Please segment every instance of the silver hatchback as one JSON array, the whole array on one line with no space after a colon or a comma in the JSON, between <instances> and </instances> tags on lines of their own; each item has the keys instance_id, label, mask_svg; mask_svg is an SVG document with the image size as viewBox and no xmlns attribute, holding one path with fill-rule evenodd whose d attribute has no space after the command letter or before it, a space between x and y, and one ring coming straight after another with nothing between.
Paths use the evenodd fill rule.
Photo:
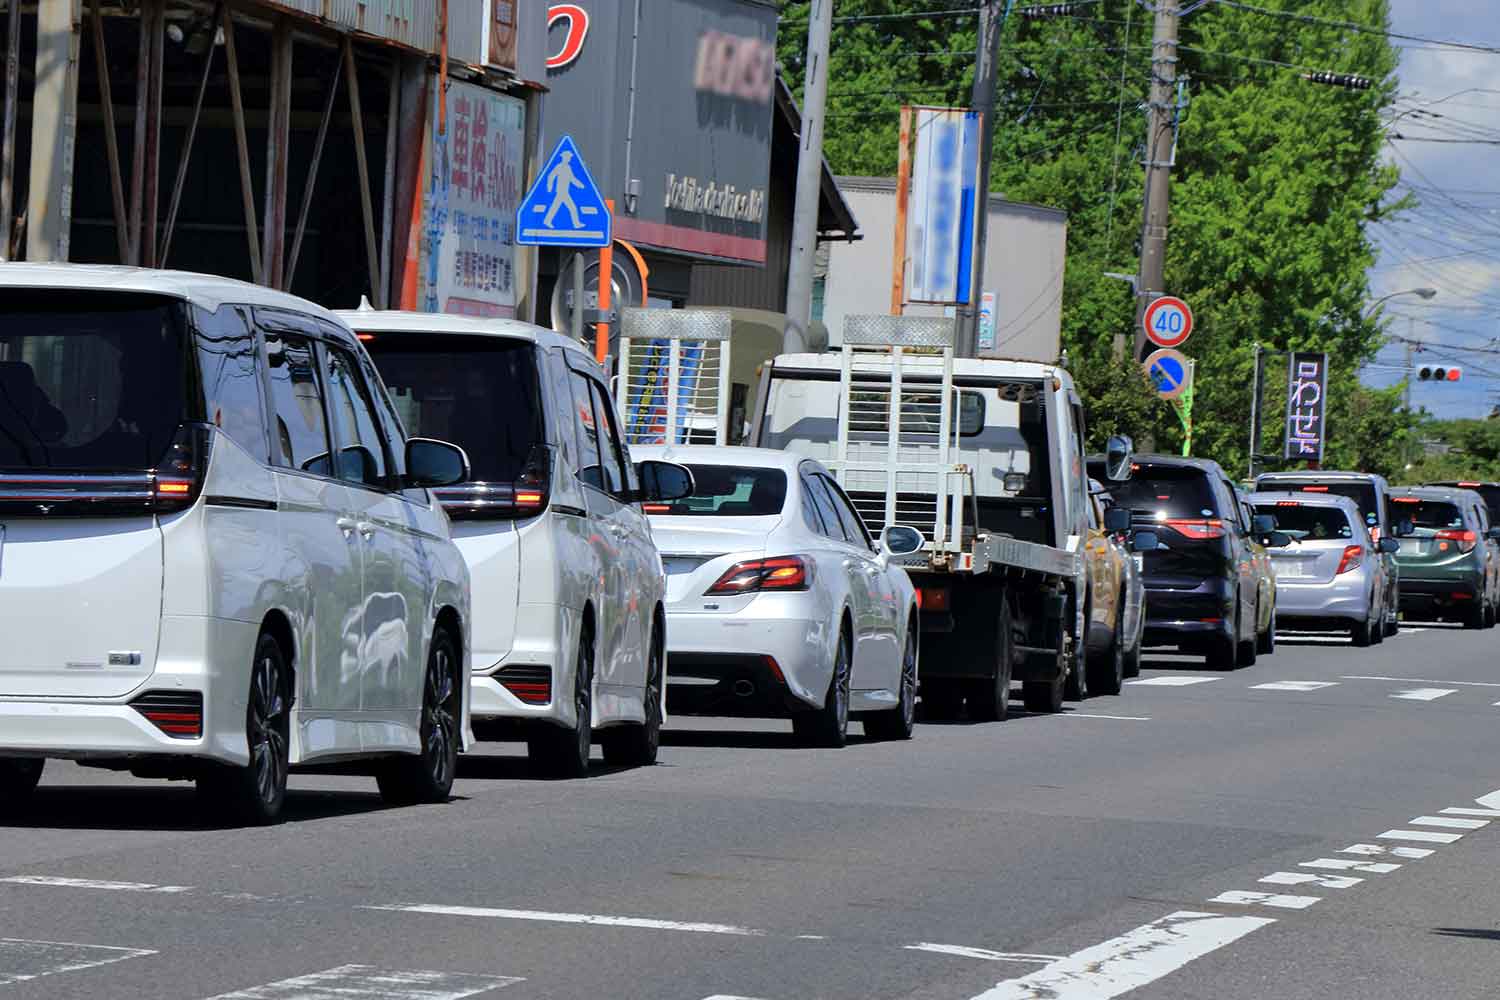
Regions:
<instances>
[{"instance_id":1,"label":"silver hatchback","mask_svg":"<svg viewBox=\"0 0 1500 1000\"><path fill-rule=\"evenodd\" d=\"M1281 626L1323 631L1349 631L1356 646L1365 646L1382 641L1380 557L1384 547L1395 548L1395 541L1372 541L1356 502L1342 496L1301 492L1257 492L1248 496L1257 514L1268 514L1276 518L1276 530L1291 539L1288 545L1269 548L1276 576L1278 619Z\"/></svg>"}]
</instances>

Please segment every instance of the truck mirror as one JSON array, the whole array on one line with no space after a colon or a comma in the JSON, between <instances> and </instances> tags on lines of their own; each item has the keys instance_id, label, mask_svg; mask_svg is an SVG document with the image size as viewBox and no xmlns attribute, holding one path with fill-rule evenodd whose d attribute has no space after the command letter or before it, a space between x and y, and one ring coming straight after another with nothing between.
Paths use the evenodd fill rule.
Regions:
<instances>
[{"instance_id":1,"label":"truck mirror","mask_svg":"<svg viewBox=\"0 0 1500 1000\"><path fill-rule=\"evenodd\" d=\"M1252 534L1259 536L1268 535L1276 530L1276 521L1274 516L1269 514L1257 514L1253 517L1252 524Z\"/></svg>"},{"instance_id":2,"label":"truck mirror","mask_svg":"<svg viewBox=\"0 0 1500 1000\"><path fill-rule=\"evenodd\" d=\"M1024 473L1010 472L1003 475L1002 486L1007 493L1019 494L1024 492L1028 483L1028 476Z\"/></svg>"},{"instance_id":3,"label":"truck mirror","mask_svg":"<svg viewBox=\"0 0 1500 1000\"><path fill-rule=\"evenodd\" d=\"M1135 533L1131 539L1130 546L1133 552L1145 552L1156 551L1160 546L1159 535L1153 530L1142 530Z\"/></svg>"},{"instance_id":4,"label":"truck mirror","mask_svg":"<svg viewBox=\"0 0 1500 1000\"><path fill-rule=\"evenodd\" d=\"M1107 531L1118 534L1128 532L1131 526L1132 517L1129 509L1121 507L1110 507L1104 513L1104 526Z\"/></svg>"},{"instance_id":5,"label":"truck mirror","mask_svg":"<svg viewBox=\"0 0 1500 1000\"><path fill-rule=\"evenodd\" d=\"M1396 539L1389 537L1382 537L1378 544L1379 551L1386 554L1395 554L1399 552L1400 548L1400 544Z\"/></svg>"},{"instance_id":6,"label":"truck mirror","mask_svg":"<svg viewBox=\"0 0 1500 1000\"><path fill-rule=\"evenodd\" d=\"M1105 469L1107 478L1112 481L1123 481L1130 478L1132 461L1133 443L1129 436L1117 435L1109 438L1106 447Z\"/></svg>"}]
</instances>

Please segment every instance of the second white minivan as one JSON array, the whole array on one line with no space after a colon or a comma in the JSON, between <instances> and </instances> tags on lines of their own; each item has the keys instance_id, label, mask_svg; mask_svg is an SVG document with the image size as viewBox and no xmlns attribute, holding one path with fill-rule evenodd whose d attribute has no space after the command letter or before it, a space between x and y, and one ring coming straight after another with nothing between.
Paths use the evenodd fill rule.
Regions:
<instances>
[{"instance_id":1,"label":"second white minivan","mask_svg":"<svg viewBox=\"0 0 1500 1000\"><path fill-rule=\"evenodd\" d=\"M280 816L290 767L367 759L386 798L399 802L439 801L449 796L458 754L469 738L465 677L470 625L467 570L430 488L467 479L467 458L452 444L406 437L370 360L346 325L316 305L263 287L195 274L113 267L0 264L0 683L0 801L11 808L33 792L47 758L65 758L148 777L195 779L206 797L254 823Z\"/></svg>"},{"instance_id":2,"label":"second white minivan","mask_svg":"<svg viewBox=\"0 0 1500 1000\"><path fill-rule=\"evenodd\" d=\"M461 444L472 461L472 481L439 491L471 573L474 609L472 711L479 738L525 738L532 765L554 776L586 775L596 730L607 763L654 764L664 717L665 577L641 502L677 500L692 493L692 475L682 466L664 462L631 463L602 369L574 340L515 320L367 310L341 313L371 352L407 428Z\"/></svg>"}]
</instances>

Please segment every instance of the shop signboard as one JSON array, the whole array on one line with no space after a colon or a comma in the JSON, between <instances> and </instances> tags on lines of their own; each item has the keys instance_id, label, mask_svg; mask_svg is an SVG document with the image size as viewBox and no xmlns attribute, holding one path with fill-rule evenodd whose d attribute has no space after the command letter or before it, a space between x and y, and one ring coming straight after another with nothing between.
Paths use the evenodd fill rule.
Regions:
<instances>
[{"instance_id":1,"label":"shop signboard","mask_svg":"<svg viewBox=\"0 0 1500 1000\"><path fill-rule=\"evenodd\" d=\"M466 82L449 80L446 130L438 132L436 111L432 114L431 159L426 193L422 245L420 308L425 311L494 317L514 317L517 295L515 265L516 213L522 195L525 124L524 102Z\"/></svg>"},{"instance_id":2,"label":"shop signboard","mask_svg":"<svg viewBox=\"0 0 1500 1000\"><path fill-rule=\"evenodd\" d=\"M1288 378L1288 396L1284 458L1317 462L1322 460L1326 431L1327 354L1307 352L1293 352L1289 357Z\"/></svg>"},{"instance_id":3,"label":"shop signboard","mask_svg":"<svg viewBox=\"0 0 1500 1000\"><path fill-rule=\"evenodd\" d=\"M575 0L551 5L548 16L546 149L567 133L588 151L591 171L606 197L616 200L615 235L636 244L700 258L752 263L765 263L771 143L776 88L775 65L777 6L757 0L657 0L639 5L610 0Z\"/></svg>"},{"instance_id":4,"label":"shop signboard","mask_svg":"<svg viewBox=\"0 0 1500 1000\"><path fill-rule=\"evenodd\" d=\"M963 109L916 108L914 121L915 145L907 225L907 300L916 303L962 304L969 303L977 214L977 182L979 162L979 114Z\"/></svg>"}]
</instances>

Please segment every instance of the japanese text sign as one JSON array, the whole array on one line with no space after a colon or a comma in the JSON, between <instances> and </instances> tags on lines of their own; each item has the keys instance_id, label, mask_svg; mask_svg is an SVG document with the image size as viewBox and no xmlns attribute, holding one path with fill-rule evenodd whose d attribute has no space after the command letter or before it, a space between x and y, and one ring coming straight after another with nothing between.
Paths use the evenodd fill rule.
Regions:
<instances>
[{"instance_id":1,"label":"japanese text sign","mask_svg":"<svg viewBox=\"0 0 1500 1000\"><path fill-rule=\"evenodd\" d=\"M1284 458L1321 462L1326 434L1327 355L1323 353L1293 352L1290 356L1288 375L1288 394Z\"/></svg>"}]
</instances>

